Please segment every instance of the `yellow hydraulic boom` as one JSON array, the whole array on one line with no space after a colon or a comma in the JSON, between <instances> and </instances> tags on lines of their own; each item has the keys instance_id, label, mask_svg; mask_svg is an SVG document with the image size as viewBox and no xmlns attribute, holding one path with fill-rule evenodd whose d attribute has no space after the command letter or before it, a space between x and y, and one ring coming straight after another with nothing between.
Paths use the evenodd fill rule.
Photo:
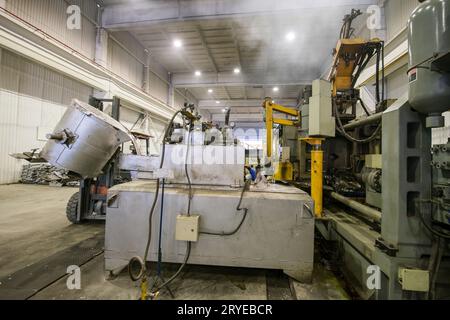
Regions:
<instances>
[{"instance_id":1,"label":"yellow hydraulic boom","mask_svg":"<svg viewBox=\"0 0 450 320\"><path fill-rule=\"evenodd\" d=\"M266 154L267 158L272 158L272 130L274 124L279 124L285 126L299 126L300 122L300 111L280 105L274 103L271 98L266 98L263 104L263 108L265 109L266 135L267 147L266 146L267 151ZM292 120L279 118L274 118L274 112L280 113L294 117Z\"/></svg>"}]
</instances>

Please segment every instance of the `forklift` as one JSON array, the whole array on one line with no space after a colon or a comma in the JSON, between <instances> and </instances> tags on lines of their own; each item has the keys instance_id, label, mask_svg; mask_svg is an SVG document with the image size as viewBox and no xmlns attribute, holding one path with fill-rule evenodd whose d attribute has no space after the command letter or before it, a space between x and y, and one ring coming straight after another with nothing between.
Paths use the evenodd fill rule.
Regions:
<instances>
[{"instance_id":1,"label":"forklift","mask_svg":"<svg viewBox=\"0 0 450 320\"><path fill-rule=\"evenodd\" d=\"M102 170L103 174L95 178L81 179L80 182L79 191L72 195L67 204L66 209L66 215L68 220L74 224L80 224L84 222L95 220L106 220L106 209L108 189L115 185L126 182L131 181L129 172L119 170L119 161L120 155L123 151L123 144L116 152L110 160ZM103 112L104 110L104 103L112 103L111 117L119 122L120 116L121 102L119 98L115 97L111 99L100 99L90 96L89 101L90 105ZM146 141L147 152L148 154L149 142L151 136L140 133L137 138ZM132 150L134 154L138 150Z\"/></svg>"}]
</instances>

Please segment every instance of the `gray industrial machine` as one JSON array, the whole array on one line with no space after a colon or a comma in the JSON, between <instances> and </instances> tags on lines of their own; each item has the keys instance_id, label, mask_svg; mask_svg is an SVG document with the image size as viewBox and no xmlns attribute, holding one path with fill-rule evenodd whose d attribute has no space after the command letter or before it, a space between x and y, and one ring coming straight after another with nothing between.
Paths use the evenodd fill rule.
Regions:
<instances>
[{"instance_id":1,"label":"gray industrial machine","mask_svg":"<svg viewBox=\"0 0 450 320\"><path fill-rule=\"evenodd\" d=\"M172 119L165 132L160 158L131 154L119 154L118 168L130 172L133 181L116 185L108 189L106 211L105 270L114 273L129 265L129 261L139 261L144 272L146 261L156 261L210 265L233 266L256 268L280 269L297 280L310 282L313 268L314 242L314 208L312 199L308 194L294 187L268 184L264 182L251 186L244 179L245 149L231 136L232 130L214 130L209 126L201 123L199 116L193 113L193 106L185 105ZM76 172L85 177L94 177L110 161L121 143L132 138L119 123L87 105L74 100L74 105L67 112L55 130L45 148L44 154L51 162ZM180 121L183 125L175 123L178 115Z\"/></svg>"},{"instance_id":2,"label":"gray industrial machine","mask_svg":"<svg viewBox=\"0 0 450 320\"><path fill-rule=\"evenodd\" d=\"M105 269L112 272L123 269L134 256L144 257L148 232L149 209L158 195L157 179L164 181L165 194L157 199L154 211L162 214L152 220L151 239L146 261L157 261L159 250L163 261L181 263L189 256L189 263L207 265L235 266L257 268L280 269L297 280L310 281L313 267L314 221L312 200L308 194L293 187L267 184L253 185L244 191L246 185L244 181L245 149L229 136L221 141L221 134L209 145L211 132L202 132L195 122L182 134L177 130L175 134L178 138L168 137L167 141L179 141L164 147L164 164L160 167L160 162L130 155L122 155L120 167L131 172L138 180L115 186L109 190L106 227ZM189 244L189 253L185 253Z\"/></svg>"},{"instance_id":3,"label":"gray industrial machine","mask_svg":"<svg viewBox=\"0 0 450 320\"><path fill-rule=\"evenodd\" d=\"M433 203L435 210L433 210L433 220L438 223L448 227L450 224L450 138L448 143L444 145L435 145L432 149L432 174L433 180L432 191Z\"/></svg>"},{"instance_id":4,"label":"gray industrial machine","mask_svg":"<svg viewBox=\"0 0 450 320\"><path fill-rule=\"evenodd\" d=\"M432 146L430 129L444 126L442 113L450 109L450 12L450 0L428 0L421 3L412 14L409 23L409 94L402 97L384 111L353 121L343 126L354 134L348 149L353 159L353 170L357 171L356 178L365 188L364 198L355 200L331 192L331 198L340 202L327 204L326 219L316 224L322 235L337 247L338 259L341 263L341 269L362 297L381 299L430 299L449 298L449 274L450 268L448 264L450 231L449 224L449 195L450 173L448 144ZM375 139L362 139L370 135L381 119L380 142Z\"/></svg>"},{"instance_id":5,"label":"gray industrial machine","mask_svg":"<svg viewBox=\"0 0 450 320\"><path fill-rule=\"evenodd\" d=\"M186 184L172 184L166 185L164 198L159 201L155 211L159 213L164 205L162 243L162 261L182 264L185 258L187 242L178 240L193 239L189 262L194 264L273 269L281 269L287 274L300 281L310 281L313 267L314 219L310 211L312 204L309 195L295 188L272 185L262 188L253 187L243 195L242 205L249 211L244 221L243 212L239 212L236 208L240 200L241 189L224 184L219 180L213 185L197 185L193 186L192 217L200 220L187 227L185 238L178 230L190 221L182 219L181 215L185 215L189 191ZM125 268L132 257L144 255L148 228L149 209L155 196L156 185L154 181L140 180L115 186L110 189L106 223L105 266L107 271L116 271ZM151 245L147 261L158 261L158 241L161 218L158 213L153 221ZM235 234L227 235L239 226L239 230Z\"/></svg>"}]
</instances>

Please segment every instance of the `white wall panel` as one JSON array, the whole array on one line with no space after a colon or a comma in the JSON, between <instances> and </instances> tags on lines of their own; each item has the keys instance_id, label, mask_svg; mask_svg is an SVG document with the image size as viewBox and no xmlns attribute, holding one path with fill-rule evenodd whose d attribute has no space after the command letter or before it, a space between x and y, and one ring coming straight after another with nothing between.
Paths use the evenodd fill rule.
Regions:
<instances>
[{"instance_id":1,"label":"white wall panel","mask_svg":"<svg viewBox=\"0 0 450 320\"><path fill-rule=\"evenodd\" d=\"M142 88L144 71L145 58L144 49L128 32L121 32L119 33L114 33L113 37L110 37L108 41L108 66L113 72L140 88Z\"/></svg>"},{"instance_id":2,"label":"white wall panel","mask_svg":"<svg viewBox=\"0 0 450 320\"><path fill-rule=\"evenodd\" d=\"M387 0L385 6L386 23L387 31L387 41L392 40L401 30L407 26L407 22L412 12L420 3L416 0Z\"/></svg>"},{"instance_id":3,"label":"white wall panel","mask_svg":"<svg viewBox=\"0 0 450 320\"><path fill-rule=\"evenodd\" d=\"M158 76L153 73L149 73L149 82L150 92L157 98L162 101L166 103L168 102L170 103L168 100L168 92L169 88L168 84L162 81Z\"/></svg>"},{"instance_id":4,"label":"white wall panel","mask_svg":"<svg viewBox=\"0 0 450 320\"><path fill-rule=\"evenodd\" d=\"M99 77L92 79L91 73L74 73L73 67L69 63L66 68L60 68L68 75L81 81L89 80L90 85L100 90L113 92L121 97L141 104L143 108L156 113L165 117L170 117L166 112L172 113L167 105L168 88L167 83L167 72L157 62L150 60L151 70L158 74L150 73L149 79L145 83L149 84L149 98L144 93L144 66L147 62L145 50L141 44L128 32L117 32L110 35L107 49L108 53L107 66L109 83L105 85L105 78ZM59 40L66 49L77 51L93 60L95 56L96 38L97 0L6 0L6 8L21 19L40 29ZM67 18L66 10L69 4L75 4L81 6L83 17L82 30L68 30L66 26ZM35 52L19 50L25 43L21 37L16 44L9 33L7 33L8 41L5 45L19 53L36 59ZM44 95L61 94L65 103L71 100L72 92L46 89L46 81L44 81ZM54 68L61 67L53 60L60 60L44 58L39 55L39 60ZM51 79L49 85L63 81L62 79ZM12 22L16 19L6 15ZM27 26L31 31L34 27Z\"/></svg>"},{"instance_id":5,"label":"white wall panel","mask_svg":"<svg viewBox=\"0 0 450 320\"><path fill-rule=\"evenodd\" d=\"M6 9L40 29L66 44L68 44L90 59L94 59L95 55L95 50L96 28L95 24L97 13L96 1L92 0L64 1L66 0L6 0ZM83 13L82 17L81 30L69 30L67 27L67 7L72 4L79 5Z\"/></svg>"},{"instance_id":6,"label":"white wall panel","mask_svg":"<svg viewBox=\"0 0 450 320\"><path fill-rule=\"evenodd\" d=\"M86 101L92 93L92 89L24 58L8 51L0 49L0 162L0 184L17 182L23 162L10 157L9 153L18 153L36 148L41 148L45 142L38 139L38 129L53 129L63 114L68 103L74 98Z\"/></svg>"},{"instance_id":7,"label":"white wall panel","mask_svg":"<svg viewBox=\"0 0 450 320\"><path fill-rule=\"evenodd\" d=\"M387 99L397 99L403 96L408 90L407 66L406 65L391 74L387 77Z\"/></svg>"}]
</instances>

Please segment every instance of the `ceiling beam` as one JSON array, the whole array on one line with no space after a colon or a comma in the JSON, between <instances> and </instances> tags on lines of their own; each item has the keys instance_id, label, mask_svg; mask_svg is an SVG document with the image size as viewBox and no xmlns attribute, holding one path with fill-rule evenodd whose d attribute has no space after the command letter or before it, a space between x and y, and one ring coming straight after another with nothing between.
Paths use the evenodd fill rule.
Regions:
<instances>
[{"instance_id":1,"label":"ceiling beam","mask_svg":"<svg viewBox=\"0 0 450 320\"><path fill-rule=\"evenodd\" d=\"M219 70L216 62L206 42L205 37L203 32L199 26L196 26L196 30L199 36L201 43L202 47L206 50L207 56L213 68L213 71L217 73Z\"/></svg>"},{"instance_id":2,"label":"ceiling beam","mask_svg":"<svg viewBox=\"0 0 450 320\"><path fill-rule=\"evenodd\" d=\"M229 24L230 26L232 37L235 49L236 49L236 53L237 57L238 65L242 72L245 72L245 68L242 64L241 50L240 47L234 26L234 22L232 20Z\"/></svg>"},{"instance_id":3,"label":"ceiling beam","mask_svg":"<svg viewBox=\"0 0 450 320\"><path fill-rule=\"evenodd\" d=\"M226 86L223 87L223 88L226 94L228 100L231 100L232 99L228 90Z\"/></svg>"},{"instance_id":4,"label":"ceiling beam","mask_svg":"<svg viewBox=\"0 0 450 320\"><path fill-rule=\"evenodd\" d=\"M279 1L275 7L273 0L245 0L247 1L235 0L222 1L216 0L176 0L154 1L142 1L126 2L115 4L105 6L103 16L103 27L113 31L128 29L134 27L141 27L168 22L184 20L214 19L221 18L267 14L300 12L307 9L349 7L355 7L366 6L378 3L378 0L340 0L338 5L335 0L317 0L313 1L307 0L285 1Z\"/></svg>"},{"instance_id":5,"label":"ceiling beam","mask_svg":"<svg viewBox=\"0 0 450 320\"><path fill-rule=\"evenodd\" d=\"M220 100L220 104L216 104L216 100L198 100L198 109L209 109L211 110L216 109L221 109L225 107L250 107L248 108L255 107L262 107L263 99L257 99L239 100ZM297 103L296 99L283 99L279 100L275 100L277 104L279 104L288 107L296 107Z\"/></svg>"},{"instance_id":6,"label":"ceiling beam","mask_svg":"<svg viewBox=\"0 0 450 320\"><path fill-rule=\"evenodd\" d=\"M313 79L308 79L294 78L286 74L273 75L255 74L244 74L246 73L235 74L232 72L222 72L216 73L210 72L202 73L202 77L194 77L192 73L174 73L172 79L174 87L182 87L186 88L193 87L212 87L235 86L264 86L287 85L311 85Z\"/></svg>"},{"instance_id":7,"label":"ceiling beam","mask_svg":"<svg viewBox=\"0 0 450 320\"><path fill-rule=\"evenodd\" d=\"M258 123L259 122L263 122L263 117L262 113L260 114L256 113L248 114L236 114L236 113L230 115L230 121L233 122L254 122ZM225 114L221 113L223 114L213 114L212 117L212 121L224 121L225 115Z\"/></svg>"},{"instance_id":8,"label":"ceiling beam","mask_svg":"<svg viewBox=\"0 0 450 320\"><path fill-rule=\"evenodd\" d=\"M258 113L258 114L263 112L263 110L261 106L257 107L232 107L230 108L232 113L247 114L253 114ZM226 106L221 106L223 107L218 107L198 108L198 110L203 111L203 110L207 111L211 114L218 114L223 113L224 108L226 108Z\"/></svg>"}]
</instances>

